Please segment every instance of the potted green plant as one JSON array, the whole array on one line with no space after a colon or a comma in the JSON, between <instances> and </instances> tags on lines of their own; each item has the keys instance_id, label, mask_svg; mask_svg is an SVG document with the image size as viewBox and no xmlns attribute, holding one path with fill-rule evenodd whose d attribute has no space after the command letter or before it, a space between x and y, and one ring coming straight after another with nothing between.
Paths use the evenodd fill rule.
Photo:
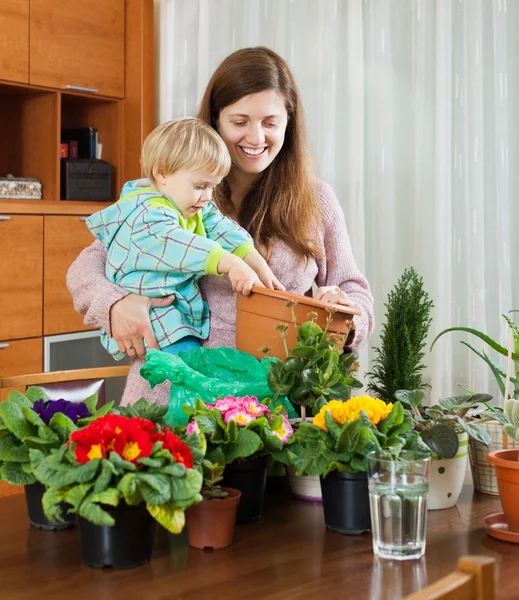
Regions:
<instances>
[{"instance_id":1,"label":"potted green plant","mask_svg":"<svg viewBox=\"0 0 519 600\"><path fill-rule=\"evenodd\" d=\"M500 449L489 452L488 456L488 460L495 468L500 498L506 521L510 530L515 533L519 533L519 449ZM504 432L517 442L519 442L519 400L515 399L510 399L505 402L504 412L509 422L504 425Z\"/></svg>"},{"instance_id":2,"label":"potted green plant","mask_svg":"<svg viewBox=\"0 0 519 600\"><path fill-rule=\"evenodd\" d=\"M367 390L371 394L388 402L394 402L395 392L400 389L423 389L428 386L423 380L425 345L432 320L431 315L433 303L424 288L423 280L411 266L406 269L394 287L389 293L385 304L386 312L379 345L374 348L375 356Z\"/></svg>"},{"instance_id":3,"label":"potted green plant","mask_svg":"<svg viewBox=\"0 0 519 600\"><path fill-rule=\"evenodd\" d=\"M205 458L202 463L204 482L202 490L203 502L189 508L186 513L186 520L189 542L190 546L200 549L220 549L230 546L233 540L235 527L236 515L241 495L239 490L221 486L225 464L212 463ZM197 422L193 421L187 427L198 427Z\"/></svg>"},{"instance_id":4,"label":"potted green plant","mask_svg":"<svg viewBox=\"0 0 519 600\"><path fill-rule=\"evenodd\" d=\"M490 404L492 396L485 394L474 394L470 393L453 397L439 399L438 404L428 407L424 406L425 393L421 390L398 390L394 396L411 409L415 426L422 440L432 452L432 461L428 502L428 508L433 510L453 507L456 504L462 489L468 460L468 439L474 439L488 449L492 442L490 435L483 425L486 420L500 418L500 412ZM476 409L483 409L476 413Z\"/></svg>"},{"instance_id":5,"label":"potted green plant","mask_svg":"<svg viewBox=\"0 0 519 600\"><path fill-rule=\"evenodd\" d=\"M297 428L300 422L306 421L307 409L314 415L329 401L335 399L347 400L350 396L352 389L361 388L362 384L354 377L358 367L357 354L344 352L346 334L330 333L329 329L333 321L334 310L328 307L326 322L324 329L315 322L317 315L314 311L307 314L309 320L298 326L294 311L295 301L290 301L285 305L292 310L292 325L296 332L294 347L289 348L287 343L288 325L280 324L276 326L279 336L283 343L285 355L284 359L269 359L269 369L268 384L274 395L274 400L281 396L286 396L290 402L300 409L301 419L290 420L293 427ZM315 476L297 476L293 467L289 467L289 478L292 491L296 497L305 501L321 502L321 487L319 478ZM264 353L268 355L270 348L264 347Z\"/></svg>"},{"instance_id":6,"label":"potted green plant","mask_svg":"<svg viewBox=\"0 0 519 600\"><path fill-rule=\"evenodd\" d=\"M274 454L275 458L294 467L298 475L313 475L321 478L323 508L326 526L333 531L350 534L358 534L371 530L367 474L367 455L373 450L383 451L396 458L403 448L413 449L420 445L413 429L412 419L406 415L401 403L387 404L379 399L363 396L353 398L345 402L333 400L323 406L312 422L302 422L294 435L295 441L280 452Z\"/></svg>"},{"instance_id":7,"label":"potted green plant","mask_svg":"<svg viewBox=\"0 0 519 600\"><path fill-rule=\"evenodd\" d=\"M169 430L160 427L148 420L117 415L104 415L83 429L73 432L67 444L45 457L41 451L33 449L30 453L36 477L48 487L42 500L45 513L50 520L60 523L63 515L62 502L71 505L69 512L77 513L82 558L87 565L97 567L132 568L149 561L152 549L155 520L173 534L183 530L186 509L202 500L200 493L202 482L200 467L203 458L200 437L195 431L183 441Z\"/></svg>"},{"instance_id":8,"label":"potted green plant","mask_svg":"<svg viewBox=\"0 0 519 600\"><path fill-rule=\"evenodd\" d=\"M226 487L238 489L242 493L236 519L237 523L249 522L261 518L267 472L270 454L280 450L294 433L281 404L271 409L265 403L261 403L254 397L241 397L227 396L218 400L213 404L205 404L198 399L194 408L186 405L183 407L191 422L195 420L207 439L206 459L213 463L225 465L223 483Z\"/></svg>"},{"instance_id":9,"label":"potted green plant","mask_svg":"<svg viewBox=\"0 0 519 600\"><path fill-rule=\"evenodd\" d=\"M35 475L33 465L30 460L30 449L38 449L42 456L48 456L54 450L59 448L67 441L70 434L109 411L113 403L105 405L96 411L97 395L93 395L83 402L75 403L64 399L50 400L43 390L37 387L29 387L24 394L18 391L11 392L5 401L0 404L0 479L12 485L24 486L29 522L36 527L44 529L62 529L73 526L75 519L74 515L68 515L65 511L63 520L59 524L49 521L45 516L42 506L42 499L45 488Z\"/></svg>"},{"instance_id":10,"label":"potted green plant","mask_svg":"<svg viewBox=\"0 0 519 600\"><path fill-rule=\"evenodd\" d=\"M472 437L469 441L469 455L474 486L477 491L492 495L499 495L495 471L487 460L488 447ZM487 419L480 424L490 435L493 449L497 450L504 449L519 449L519 442L505 434L502 426L507 423L506 417L497 411L493 419ZM513 338L513 351L511 357L511 364L512 370L510 380L513 386L511 398L519 398L519 329L512 319L506 315L502 315ZM463 339L460 343L466 346L484 361L489 367L496 381L502 396L505 397L505 385L506 373L498 362L491 357L484 349L479 350ZM440 337L449 332L457 331L469 333L475 336L485 343L500 356L508 357L507 349L486 334L476 329L465 327L453 327L444 330L439 333L431 344L431 351ZM511 314L519 311L511 310Z\"/></svg>"}]
</instances>

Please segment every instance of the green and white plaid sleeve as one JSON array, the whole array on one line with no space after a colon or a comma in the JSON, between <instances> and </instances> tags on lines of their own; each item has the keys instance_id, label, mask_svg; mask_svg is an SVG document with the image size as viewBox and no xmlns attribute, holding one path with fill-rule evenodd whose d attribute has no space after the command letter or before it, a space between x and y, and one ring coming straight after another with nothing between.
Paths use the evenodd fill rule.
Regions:
<instances>
[{"instance_id":1,"label":"green and white plaid sleeve","mask_svg":"<svg viewBox=\"0 0 519 600\"><path fill-rule=\"evenodd\" d=\"M234 221L221 213L213 202L209 202L203 210L202 215L203 224L208 238L220 244L224 250L228 251L243 259L254 250L254 246L252 238L247 231Z\"/></svg>"}]
</instances>

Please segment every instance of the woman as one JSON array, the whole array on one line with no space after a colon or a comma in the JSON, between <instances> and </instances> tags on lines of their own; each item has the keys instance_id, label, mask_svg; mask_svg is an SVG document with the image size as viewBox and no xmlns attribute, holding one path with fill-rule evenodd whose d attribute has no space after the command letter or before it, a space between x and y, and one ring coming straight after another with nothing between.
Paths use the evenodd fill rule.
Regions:
<instances>
[{"instance_id":1,"label":"woman","mask_svg":"<svg viewBox=\"0 0 519 600\"><path fill-rule=\"evenodd\" d=\"M343 214L334 192L326 183L314 179L307 153L305 127L301 101L293 76L282 58L267 47L241 49L227 57L216 70L207 87L197 116L212 126L222 137L230 153L233 165L229 174L215 192L214 199L220 209L247 229L278 279L290 292L304 294L310 291L314 283L318 286L313 298L353 306L362 309L362 316L355 317L356 331L353 347L358 347L371 335L374 326L373 301L368 283L355 264ZM169 305L175 298L152 299L130 294L108 282L105 276L106 254L100 242L96 241L84 250L70 268L67 279L76 309L85 316L85 325L105 328L130 357L137 357L131 368L121 404L133 403L144 395L149 401L167 402L169 393L167 383L150 390L148 383L138 375L145 354L143 337L149 347L157 347L149 320L149 307ZM211 311L210 337L204 343L205 347L235 346L235 297L227 279L207 275L200 281L202 291Z\"/></svg>"}]
</instances>

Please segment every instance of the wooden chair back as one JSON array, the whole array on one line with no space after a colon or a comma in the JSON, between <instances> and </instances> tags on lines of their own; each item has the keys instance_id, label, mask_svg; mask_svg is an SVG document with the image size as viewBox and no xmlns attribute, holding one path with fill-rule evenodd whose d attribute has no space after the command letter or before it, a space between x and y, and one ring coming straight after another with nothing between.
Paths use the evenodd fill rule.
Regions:
<instances>
[{"instance_id":1,"label":"wooden chair back","mask_svg":"<svg viewBox=\"0 0 519 600\"><path fill-rule=\"evenodd\" d=\"M4 377L0 378L0 385L1 399L5 400L11 390L23 391L30 386L38 386L44 389L49 398L54 399L65 398L74 402L80 402L97 392L99 398L99 406L105 402L104 381L109 378L128 376L129 366L115 366L111 367L104 367L72 370ZM10 485L0 480L0 497L22 493L24 488Z\"/></svg>"},{"instance_id":2,"label":"wooden chair back","mask_svg":"<svg viewBox=\"0 0 519 600\"><path fill-rule=\"evenodd\" d=\"M495 559L486 556L473 555L460 557L457 570L424 589L409 596L404 600L494 600L494 575Z\"/></svg>"}]
</instances>

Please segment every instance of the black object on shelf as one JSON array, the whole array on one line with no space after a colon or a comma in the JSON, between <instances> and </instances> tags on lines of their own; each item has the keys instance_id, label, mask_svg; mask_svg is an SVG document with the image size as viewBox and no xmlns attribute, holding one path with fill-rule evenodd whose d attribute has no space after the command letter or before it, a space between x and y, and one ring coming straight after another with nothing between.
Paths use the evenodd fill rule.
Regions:
<instances>
[{"instance_id":1,"label":"black object on shelf","mask_svg":"<svg viewBox=\"0 0 519 600\"><path fill-rule=\"evenodd\" d=\"M61 160L61 200L76 200L111 201L111 175L112 167L108 162L98 159L73 159L67 158Z\"/></svg>"},{"instance_id":2,"label":"black object on shelf","mask_svg":"<svg viewBox=\"0 0 519 600\"><path fill-rule=\"evenodd\" d=\"M78 153L77 158L84 159L96 159L97 133L97 129L93 127L85 127L83 128L65 128L61 130L61 143L68 143L71 141L77 141L78 145Z\"/></svg>"}]
</instances>

